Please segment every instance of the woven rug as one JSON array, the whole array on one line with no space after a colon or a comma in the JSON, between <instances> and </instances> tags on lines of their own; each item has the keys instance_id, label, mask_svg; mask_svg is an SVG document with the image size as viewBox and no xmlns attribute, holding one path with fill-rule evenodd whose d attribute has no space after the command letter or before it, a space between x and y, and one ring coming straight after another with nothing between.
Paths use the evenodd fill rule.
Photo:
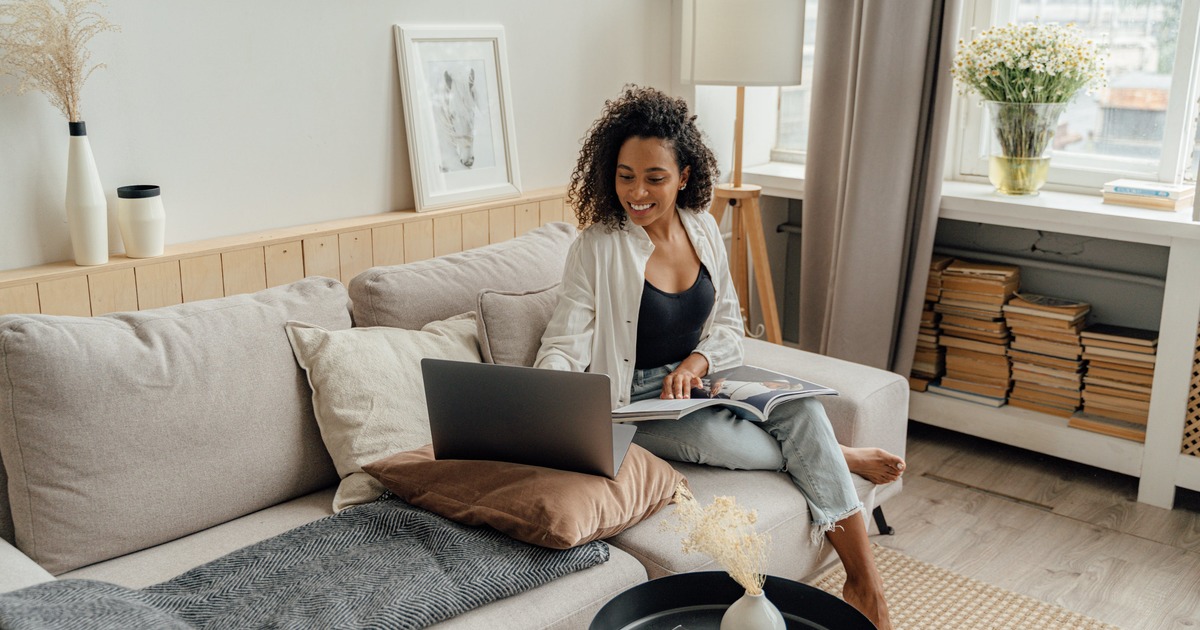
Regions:
<instances>
[{"instance_id":1,"label":"woven rug","mask_svg":"<svg viewBox=\"0 0 1200 630\"><path fill-rule=\"evenodd\" d=\"M924 630L1019 629L1050 628L1066 630L1120 630L1117 627L1039 600L972 579L915 559L880 545L873 545L876 561L883 578L892 622L898 630ZM840 597L845 578L844 569L839 565L809 583L813 586Z\"/></svg>"}]
</instances>

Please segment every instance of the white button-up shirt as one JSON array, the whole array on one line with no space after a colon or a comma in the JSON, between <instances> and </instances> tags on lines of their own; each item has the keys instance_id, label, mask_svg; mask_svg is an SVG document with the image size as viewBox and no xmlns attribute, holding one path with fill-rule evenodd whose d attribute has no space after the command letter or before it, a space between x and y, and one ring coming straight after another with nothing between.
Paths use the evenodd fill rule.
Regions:
<instances>
[{"instance_id":1,"label":"white button-up shirt","mask_svg":"<svg viewBox=\"0 0 1200 630\"><path fill-rule=\"evenodd\" d=\"M627 221L624 229L615 230L596 223L583 230L568 252L562 282L559 287L556 308L543 336L535 367L604 373L610 377L613 408L628 404L634 371L638 322L647 262L655 248L644 229ZM694 351L707 358L710 373L742 364L743 321L732 282L725 247L715 220L709 213L678 210L679 214L696 254L708 270L714 283L716 300L703 328L700 341Z\"/></svg>"}]
</instances>

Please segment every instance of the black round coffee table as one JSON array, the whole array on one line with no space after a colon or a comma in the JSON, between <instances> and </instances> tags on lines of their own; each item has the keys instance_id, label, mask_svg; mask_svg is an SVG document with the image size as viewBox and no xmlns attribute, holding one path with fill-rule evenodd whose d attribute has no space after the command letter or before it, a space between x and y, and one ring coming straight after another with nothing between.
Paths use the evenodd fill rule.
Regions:
<instances>
[{"instance_id":1,"label":"black round coffee table","mask_svg":"<svg viewBox=\"0 0 1200 630\"><path fill-rule=\"evenodd\" d=\"M622 592L601 608L590 625L590 630L672 630L681 626L687 630L718 629L725 609L745 593L744 589L724 572L699 572L674 575L649 581ZM815 588L789 579L767 576L764 590L767 597L782 612L788 629L874 630L874 626L867 618L841 599Z\"/></svg>"}]
</instances>

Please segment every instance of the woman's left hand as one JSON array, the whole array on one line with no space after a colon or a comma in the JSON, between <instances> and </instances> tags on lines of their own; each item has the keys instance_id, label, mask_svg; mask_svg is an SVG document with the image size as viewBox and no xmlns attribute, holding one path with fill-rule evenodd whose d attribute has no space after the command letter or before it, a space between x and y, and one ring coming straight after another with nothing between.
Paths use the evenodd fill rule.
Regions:
<instances>
[{"instance_id":1,"label":"woman's left hand","mask_svg":"<svg viewBox=\"0 0 1200 630\"><path fill-rule=\"evenodd\" d=\"M691 389L704 387L700 377L707 373L708 365L707 359L702 355L694 353L686 359L673 371L664 377L660 399L686 399L691 398Z\"/></svg>"}]
</instances>

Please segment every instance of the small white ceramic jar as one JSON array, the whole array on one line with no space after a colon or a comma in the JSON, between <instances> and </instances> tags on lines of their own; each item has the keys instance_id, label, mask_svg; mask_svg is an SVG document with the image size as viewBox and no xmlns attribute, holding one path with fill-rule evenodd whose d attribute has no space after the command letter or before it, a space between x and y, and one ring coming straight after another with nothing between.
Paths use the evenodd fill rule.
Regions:
<instances>
[{"instance_id":1,"label":"small white ceramic jar","mask_svg":"<svg viewBox=\"0 0 1200 630\"><path fill-rule=\"evenodd\" d=\"M165 231L165 214L161 198L160 187L155 185L133 185L118 188L118 221L127 256L133 258L144 258L162 255L164 249Z\"/></svg>"}]
</instances>

